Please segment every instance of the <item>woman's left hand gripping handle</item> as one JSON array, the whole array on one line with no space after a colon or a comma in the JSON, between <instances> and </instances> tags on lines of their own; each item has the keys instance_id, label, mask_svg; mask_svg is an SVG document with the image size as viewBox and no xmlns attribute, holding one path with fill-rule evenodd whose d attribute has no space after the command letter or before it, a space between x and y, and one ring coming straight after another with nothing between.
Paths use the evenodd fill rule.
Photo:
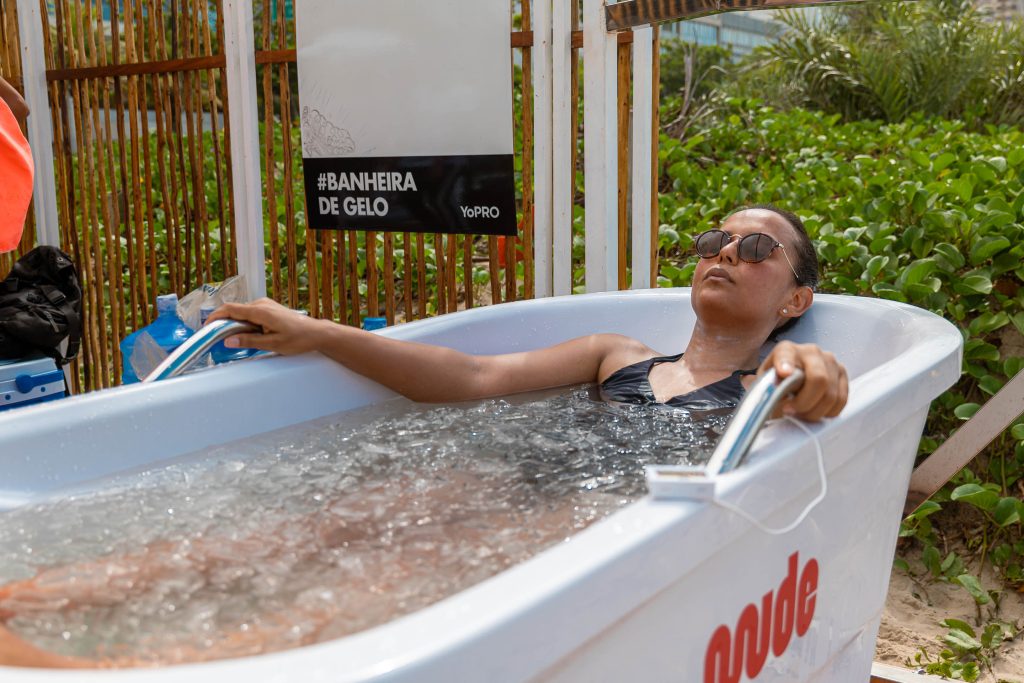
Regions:
<instances>
[{"instance_id":1,"label":"woman's left hand gripping handle","mask_svg":"<svg viewBox=\"0 0 1024 683\"><path fill-rule=\"evenodd\" d=\"M781 402L781 413L808 421L818 421L825 417L836 417L846 405L849 387L846 369L832 354L813 344L800 344L784 341L776 345L759 369L759 374L773 367L780 379L787 377L798 367L804 374L804 381L795 394Z\"/></svg>"}]
</instances>

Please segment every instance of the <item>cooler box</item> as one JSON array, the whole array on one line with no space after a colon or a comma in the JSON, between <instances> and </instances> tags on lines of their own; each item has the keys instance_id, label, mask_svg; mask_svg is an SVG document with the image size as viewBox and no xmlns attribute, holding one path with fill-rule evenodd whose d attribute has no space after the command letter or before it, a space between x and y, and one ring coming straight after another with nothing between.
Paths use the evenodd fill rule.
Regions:
<instances>
[{"instance_id":1,"label":"cooler box","mask_svg":"<svg viewBox=\"0 0 1024 683\"><path fill-rule=\"evenodd\" d=\"M0 411L62 398L65 396L65 388L64 373L49 356L29 359L9 360L0 359Z\"/></svg>"}]
</instances>

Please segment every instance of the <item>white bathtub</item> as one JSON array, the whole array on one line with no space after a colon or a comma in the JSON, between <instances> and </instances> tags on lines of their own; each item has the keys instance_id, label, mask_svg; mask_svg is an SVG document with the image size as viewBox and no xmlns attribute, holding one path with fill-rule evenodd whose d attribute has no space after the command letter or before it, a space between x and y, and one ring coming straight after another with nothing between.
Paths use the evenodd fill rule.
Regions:
<instances>
[{"instance_id":1,"label":"white bathtub","mask_svg":"<svg viewBox=\"0 0 1024 683\"><path fill-rule=\"evenodd\" d=\"M751 679L760 682L867 683L909 474L930 402L959 377L961 336L951 324L918 308L877 300L821 295L790 338L815 341L836 353L852 376L850 400L841 417L813 427L824 448L829 495L796 530L781 537L767 535L733 513L706 503L642 499L526 562L431 607L344 639L272 655L160 669L111 672L33 671L0 667L3 682L110 679L126 681L418 681L664 681L718 683ZM381 400L393 394L317 355L246 362L154 385L135 385L0 414L0 506L9 508L74 489L103 487L103 479L202 448ZM382 334L452 346L469 352L492 353L534 348L592 332L615 332L635 336L665 354L683 350L693 322L688 289L575 296L500 305L395 327ZM777 528L793 520L820 490L813 442L784 422L762 432L746 464L720 481L721 496ZM745 631L766 623L762 604L769 598L785 606L773 623L779 629L765 658L729 655L723 677L716 663Z\"/></svg>"}]
</instances>

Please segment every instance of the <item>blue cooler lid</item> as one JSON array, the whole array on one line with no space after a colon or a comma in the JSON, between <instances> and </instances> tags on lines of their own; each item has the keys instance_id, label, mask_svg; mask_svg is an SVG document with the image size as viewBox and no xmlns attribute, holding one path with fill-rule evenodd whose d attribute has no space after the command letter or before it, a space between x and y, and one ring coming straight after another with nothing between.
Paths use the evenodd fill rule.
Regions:
<instances>
[{"instance_id":1,"label":"blue cooler lid","mask_svg":"<svg viewBox=\"0 0 1024 683\"><path fill-rule=\"evenodd\" d=\"M52 358L42 356L15 360L8 359L0 360L0 410L11 407L64 397L65 388L63 372Z\"/></svg>"}]
</instances>

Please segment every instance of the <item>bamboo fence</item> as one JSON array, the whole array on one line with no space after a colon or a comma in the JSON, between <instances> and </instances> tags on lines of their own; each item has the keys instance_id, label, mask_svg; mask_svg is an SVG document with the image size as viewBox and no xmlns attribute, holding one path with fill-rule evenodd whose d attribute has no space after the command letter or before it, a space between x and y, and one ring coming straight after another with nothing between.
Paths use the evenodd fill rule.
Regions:
<instances>
[{"instance_id":1,"label":"bamboo fence","mask_svg":"<svg viewBox=\"0 0 1024 683\"><path fill-rule=\"evenodd\" d=\"M225 58L221 50L224 32L220 0L38 0L48 20L44 33L61 244L78 266L84 290L85 333L82 353L73 367L74 391L88 391L120 383L120 339L153 320L155 295L173 292L181 296L201 285L236 274L236 229L233 207ZM442 225L430 234L346 231L312 231L305 222L293 19L284 0L254 0L256 60L260 99L267 295L288 306L306 309L313 315L357 326L365 316L385 316L390 324L458 310L534 296L532 27L531 0L513 2L518 24L509 39L514 55L515 151L523 188L517 199L520 221L519 238L447 234ZM630 78L632 33L619 35L619 288L628 287ZM15 0L0 0L0 72L18 88L21 82ZM578 2L573 5L572 65L574 156L582 138L579 106L581 33ZM0 258L0 277L8 271L14 256L35 244L31 225L19 252ZM657 248L656 217L652 222L652 250ZM582 186L576 182L576 204L582 203ZM572 270L582 269L581 249ZM557 225L554 229L572 231L573 225ZM658 92L654 96L656 124Z\"/></svg>"}]
</instances>

